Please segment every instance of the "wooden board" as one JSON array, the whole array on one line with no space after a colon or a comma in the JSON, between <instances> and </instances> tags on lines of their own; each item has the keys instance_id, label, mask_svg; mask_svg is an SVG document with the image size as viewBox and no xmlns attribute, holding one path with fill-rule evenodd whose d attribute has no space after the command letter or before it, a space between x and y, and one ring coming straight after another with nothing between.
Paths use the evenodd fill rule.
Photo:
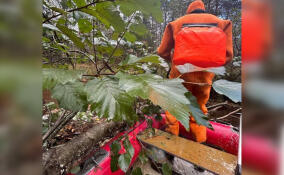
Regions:
<instances>
[{"instance_id":1,"label":"wooden board","mask_svg":"<svg viewBox=\"0 0 284 175\"><path fill-rule=\"evenodd\" d=\"M150 136L152 134L148 131L144 131L142 135L138 136L138 139L144 143L145 143L163 150L170 154L180 158L191 163L199 166L211 172L222 175L234 175L234 171L236 167L237 163L237 156L215 149L198 143L193 141L182 138L156 129L154 135Z\"/></svg>"}]
</instances>

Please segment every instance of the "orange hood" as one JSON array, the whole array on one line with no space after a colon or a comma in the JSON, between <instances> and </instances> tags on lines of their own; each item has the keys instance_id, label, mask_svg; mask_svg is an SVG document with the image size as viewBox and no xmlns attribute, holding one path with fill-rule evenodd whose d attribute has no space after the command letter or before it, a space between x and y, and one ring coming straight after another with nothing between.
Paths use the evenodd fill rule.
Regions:
<instances>
[{"instance_id":1,"label":"orange hood","mask_svg":"<svg viewBox=\"0 0 284 175\"><path fill-rule=\"evenodd\" d=\"M203 0L196 0L194 1L189 5L187 10L186 13L188 14L197 9L205 10L205 6L203 2L201 1Z\"/></svg>"}]
</instances>

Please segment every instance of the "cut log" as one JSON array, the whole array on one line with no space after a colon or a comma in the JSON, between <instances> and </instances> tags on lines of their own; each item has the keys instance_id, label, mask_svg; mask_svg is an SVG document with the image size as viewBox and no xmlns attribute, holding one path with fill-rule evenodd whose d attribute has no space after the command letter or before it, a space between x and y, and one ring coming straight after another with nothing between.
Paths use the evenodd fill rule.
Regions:
<instances>
[{"instance_id":1,"label":"cut log","mask_svg":"<svg viewBox=\"0 0 284 175\"><path fill-rule=\"evenodd\" d=\"M112 133L114 128L122 126L122 123L108 122L110 123L104 123L96 125L85 133L74 138L70 141L63 145L52 148L44 153L43 154L43 174L48 175L55 175L64 174L70 170L75 162L81 158L86 156L89 152L89 151L94 149L97 144L105 137L111 133Z\"/></svg>"}]
</instances>

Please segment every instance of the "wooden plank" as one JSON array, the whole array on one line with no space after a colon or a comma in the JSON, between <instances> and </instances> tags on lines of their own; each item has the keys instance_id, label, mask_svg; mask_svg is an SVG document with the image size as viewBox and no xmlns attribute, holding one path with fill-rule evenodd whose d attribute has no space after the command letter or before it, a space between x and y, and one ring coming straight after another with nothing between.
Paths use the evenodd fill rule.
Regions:
<instances>
[{"instance_id":1,"label":"wooden plank","mask_svg":"<svg viewBox=\"0 0 284 175\"><path fill-rule=\"evenodd\" d=\"M198 143L193 141L182 138L156 129L154 136L147 130L141 135L137 138L144 143L145 143L163 150L170 154L180 158L191 163L199 166L211 172L222 175L234 175L234 171L236 167L237 163L237 156L215 149Z\"/></svg>"}]
</instances>

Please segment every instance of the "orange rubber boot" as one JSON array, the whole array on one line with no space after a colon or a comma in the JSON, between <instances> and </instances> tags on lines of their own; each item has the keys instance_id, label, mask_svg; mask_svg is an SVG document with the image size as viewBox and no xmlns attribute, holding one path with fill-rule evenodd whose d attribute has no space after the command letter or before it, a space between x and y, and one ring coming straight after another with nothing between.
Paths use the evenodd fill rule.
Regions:
<instances>
[{"instance_id":1,"label":"orange rubber boot","mask_svg":"<svg viewBox=\"0 0 284 175\"><path fill-rule=\"evenodd\" d=\"M167 111L166 112L166 124L167 126L165 130L170 133L177 136L179 135L179 124L176 118Z\"/></svg>"},{"instance_id":2,"label":"orange rubber boot","mask_svg":"<svg viewBox=\"0 0 284 175\"><path fill-rule=\"evenodd\" d=\"M202 125L198 125L193 118L192 116L190 119L190 131L196 141L197 142L201 143L206 142L207 138L207 136L206 127Z\"/></svg>"}]
</instances>

